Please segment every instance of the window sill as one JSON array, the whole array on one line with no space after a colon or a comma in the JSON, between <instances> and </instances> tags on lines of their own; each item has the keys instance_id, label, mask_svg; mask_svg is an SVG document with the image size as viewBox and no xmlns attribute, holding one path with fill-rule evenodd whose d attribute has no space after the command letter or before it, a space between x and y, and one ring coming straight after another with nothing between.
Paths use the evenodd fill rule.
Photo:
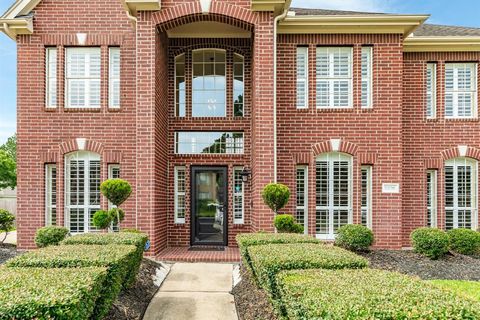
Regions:
<instances>
[{"instance_id":1,"label":"window sill","mask_svg":"<svg viewBox=\"0 0 480 320\"><path fill-rule=\"evenodd\" d=\"M446 117L445 120L450 122L477 122L480 120L477 118L452 118ZM431 120L435 120L437 119L433 119Z\"/></svg>"},{"instance_id":2,"label":"window sill","mask_svg":"<svg viewBox=\"0 0 480 320\"><path fill-rule=\"evenodd\" d=\"M78 112L93 113L97 113L101 112L101 108L100 107L96 108L75 108L65 107L63 108L64 112L74 112L72 113Z\"/></svg>"},{"instance_id":3,"label":"window sill","mask_svg":"<svg viewBox=\"0 0 480 320\"><path fill-rule=\"evenodd\" d=\"M204 153L206 154L175 154L173 155L177 158L182 158L201 157L214 157L212 158L221 157L243 157L247 155L245 153L239 154L231 154L227 153L219 154L210 154Z\"/></svg>"}]
</instances>

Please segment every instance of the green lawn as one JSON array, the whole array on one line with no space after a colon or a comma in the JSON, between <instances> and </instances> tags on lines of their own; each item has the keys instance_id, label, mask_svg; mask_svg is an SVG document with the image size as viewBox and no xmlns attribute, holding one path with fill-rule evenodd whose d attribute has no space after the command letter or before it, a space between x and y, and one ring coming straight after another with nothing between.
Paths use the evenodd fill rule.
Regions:
<instances>
[{"instance_id":1,"label":"green lawn","mask_svg":"<svg viewBox=\"0 0 480 320\"><path fill-rule=\"evenodd\" d=\"M431 280L429 282L439 287L451 290L458 294L472 298L480 302L480 282L474 281L447 280Z\"/></svg>"}]
</instances>

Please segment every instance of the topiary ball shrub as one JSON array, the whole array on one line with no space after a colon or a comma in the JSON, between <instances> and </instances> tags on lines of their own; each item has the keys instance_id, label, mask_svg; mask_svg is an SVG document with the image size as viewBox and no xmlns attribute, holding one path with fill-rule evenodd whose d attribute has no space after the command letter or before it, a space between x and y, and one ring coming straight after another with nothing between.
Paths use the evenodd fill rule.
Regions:
<instances>
[{"instance_id":1,"label":"topiary ball shrub","mask_svg":"<svg viewBox=\"0 0 480 320\"><path fill-rule=\"evenodd\" d=\"M445 231L434 228L427 228L419 228L415 230L411 233L411 238L413 247L416 252L426 256L434 260L444 256L448 251L450 242L448 234Z\"/></svg>"},{"instance_id":2,"label":"topiary ball shrub","mask_svg":"<svg viewBox=\"0 0 480 320\"><path fill-rule=\"evenodd\" d=\"M96 211L93 217L93 225L98 228L101 229L105 229L109 227L112 221L112 219L111 214L107 211L103 210L99 210L97 211Z\"/></svg>"},{"instance_id":3,"label":"topiary ball shrub","mask_svg":"<svg viewBox=\"0 0 480 320\"><path fill-rule=\"evenodd\" d=\"M473 255L479 251L480 247L480 234L474 230L468 229L454 229L447 232L450 240L450 249L455 252L466 255Z\"/></svg>"},{"instance_id":4,"label":"topiary ball shrub","mask_svg":"<svg viewBox=\"0 0 480 320\"><path fill-rule=\"evenodd\" d=\"M335 241L335 245L352 251L359 252L364 252L368 251L370 246L374 243L374 235L372 231L368 228L362 225L352 224L340 226L337 231L337 235Z\"/></svg>"},{"instance_id":5,"label":"topiary ball shrub","mask_svg":"<svg viewBox=\"0 0 480 320\"><path fill-rule=\"evenodd\" d=\"M101 183L100 189L101 193L113 204L116 206L120 206L123 202L127 200L130 195L132 191L131 186L128 181L121 179L109 179Z\"/></svg>"},{"instance_id":6,"label":"topiary ball shrub","mask_svg":"<svg viewBox=\"0 0 480 320\"><path fill-rule=\"evenodd\" d=\"M143 233L143 232L137 229L133 228L125 228L123 229L119 232L128 233L132 233L139 234Z\"/></svg>"},{"instance_id":7,"label":"topiary ball shrub","mask_svg":"<svg viewBox=\"0 0 480 320\"><path fill-rule=\"evenodd\" d=\"M262 197L266 205L272 210L276 213L287 204L290 196L290 191L288 187L282 184L276 183L270 183L264 187L262 193Z\"/></svg>"},{"instance_id":8,"label":"topiary ball shrub","mask_svg":"<svg viewBox=\"0 0 480 320\"><path fill-rule=\"evenodd\" d=\"M35 242L37 246L41 248L46 247L52 245L58 245L61 241L65 239L65 238L69 232L68 228L57 226L49 226L38 229L35 236Z\"/></svg>"},{"instance_id":9,"label":"topiary ball shrub","mask_svg":"<svg viewBox=\"0 0 480 320\"><path fill-rule=\"evenodd\" d=\"M292 215L288 214L279 214L281 215L276 215L274 219L274 225L278 232L281 233L303 233L303 226L300 226L302 225L296 223L294 218Z\"/></svg>"}]
</instances>

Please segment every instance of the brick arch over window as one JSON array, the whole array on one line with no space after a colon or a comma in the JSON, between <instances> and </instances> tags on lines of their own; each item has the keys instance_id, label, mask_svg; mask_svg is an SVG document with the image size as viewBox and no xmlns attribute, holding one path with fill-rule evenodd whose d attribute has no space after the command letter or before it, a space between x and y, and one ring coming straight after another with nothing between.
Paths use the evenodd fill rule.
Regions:
<instances>
[{"instance_id":1,"label":"brick arch over window","mask_svg":"<svg viewBox=\"0 0 480 320\"><path fill-rule=\"evenodd\" d=\"M76 151L89 151L101 154L103 153L104 147L102 143L92 140L85 139L83 144L83 141L79 139L73 139L71 140L65 141L59 145L60 151L62 155L63 155Z\"/></svg>"},{"instance_id":2,"label":"brick arch over window","mask_svg":"<svg viewBox=\"0 0 480 320\"><path fill-rule=\"evenodd\" d=\"M474 159L480 161L480 149L478 148L473 147L469 146L458 146L448 149L446 149L441 152L441 156L443 160L453 159L454 158L461 157L465 157Z\"/></svg>"},{"instance_id":3,"label":"brick arch over window","mask_svg":"<svg viewBox=\"0 0 480 320\"><path fill-rule=\"evenodd\" d=\"M345 153L353 156L357 155L358 147L356 144L346 141L342 140L338 141L334 141L337 139L334 139L320 142L312 146L312 152L315 157L321 154L331 152L336 152ZM338 148L334 145L338 143Z\"/></svg>"},{"instance_id":4,"label":"brick arch over window","mask_svg":"<svg viewBox=\"0 0 480 320\"><path fill-rule=\"evenodd\" d=\"M152 13L152 20L157 26L159 31L163 32L172 28L178 27L178 26L195 22L207 21L211 21L223 23L238 27L252 32L257 19L257 16L249 10L241 7L224 2L220 2L212 1L208 14L203 14L199 1L183 3L157 12Z\"/></svg>"}]
</instances>

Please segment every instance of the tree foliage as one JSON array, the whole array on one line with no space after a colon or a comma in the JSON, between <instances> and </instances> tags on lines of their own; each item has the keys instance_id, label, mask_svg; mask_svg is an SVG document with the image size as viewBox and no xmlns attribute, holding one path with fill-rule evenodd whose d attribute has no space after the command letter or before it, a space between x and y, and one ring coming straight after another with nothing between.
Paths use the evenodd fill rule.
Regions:
<instances>
[{"instance_id":1,"label":"tree foliage","mask_svg":"<svg viewBox=\"0 0 480 320\"><path fill-rule=\"evenodd\" d=\"M16 164L15 160L8 155L4 150L0 150L0 189L9 188L13 189L16 187L17 181L16 168Z\"/></svg>"},{"instance_id":2,"label":"tree foliage","mask_svg":"<svg viewBox=\"0 0 480 320\"><path fill-rule=\"evenodd\" d=\"M0 233L4 233L3 239L0 239L0 243L4 242L7 236L9 231L14 227L14 224L15 216L8 211L4 209L0 209Z\"/></svg>"},{"instance_id":3,"label":"tree foliage","mask_svg":"<svg viewBox=\"0 0 480 320\"><path fill-rule=\"evenodd\" d=\"M17 138L15 133L14 135L8 138L6 143L4 143L1 147L0 145L0 150L1 150L5 151L16 163L17 155Z\"/></svg>"}]
</instances>

